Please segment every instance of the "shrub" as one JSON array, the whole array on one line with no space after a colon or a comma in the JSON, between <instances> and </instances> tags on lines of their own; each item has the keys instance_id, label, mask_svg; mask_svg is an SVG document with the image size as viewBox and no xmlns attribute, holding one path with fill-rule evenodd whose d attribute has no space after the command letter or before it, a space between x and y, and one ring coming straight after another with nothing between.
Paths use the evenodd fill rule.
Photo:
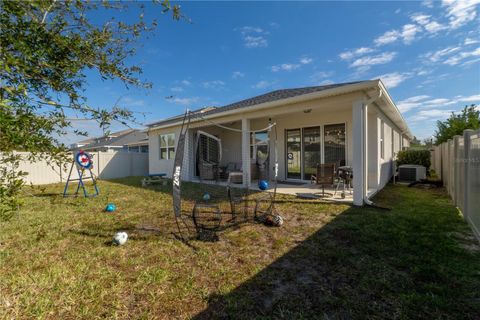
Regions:
<instances>
[{"instance_id":1,"label":"shrub","mask_svg":"<svg viewBox=\"0 0 480 320\"><path fill-rule=\"evenodd\" d=\"M397 158L397 165L408 164L412 164L425 166L428 170L431 164L431 155L429 150L419 150L409 149L407 150L399 151Z\"/></svg>"}]
</instances>

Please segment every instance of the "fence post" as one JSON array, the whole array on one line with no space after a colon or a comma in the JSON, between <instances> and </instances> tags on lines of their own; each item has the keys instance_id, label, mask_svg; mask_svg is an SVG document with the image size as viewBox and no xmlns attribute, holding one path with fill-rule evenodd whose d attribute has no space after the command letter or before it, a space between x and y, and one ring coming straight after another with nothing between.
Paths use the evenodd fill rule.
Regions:
<instances>
[{"instance_id":1,"label":"fence post","mask_svg":"<svg viewBox=\"0 0 480 320\"><path fill-rule=\"evenodd\" d=\"M453 151L453 188L452 193L454 197L454 202L457 207L461 207L461 203L460 198L461 197L460 192L459 184L461 183L460 168L461 164L460 161L463 161L464 154L460 154L460 139L463 138L459 135L455 135L453 138L453 144L454 142Z\"/></svg>"},{"instance_id":2,"label":"fence post","mask_svg":"<svg viewBox=\"0 0 480 320\"><path fill-rule=\"evenodd\" d=\"M471 146L471 136L474 131L470 129L466 129L463 133L464 141L464 173L463 171L464 177L464 188L463 203L464 201L463 215L465 220L468 220L468 216L470 211L469 206L469 185L471 177L470 178L469 171L470 150Z\"/></svg>"}]
</instances>

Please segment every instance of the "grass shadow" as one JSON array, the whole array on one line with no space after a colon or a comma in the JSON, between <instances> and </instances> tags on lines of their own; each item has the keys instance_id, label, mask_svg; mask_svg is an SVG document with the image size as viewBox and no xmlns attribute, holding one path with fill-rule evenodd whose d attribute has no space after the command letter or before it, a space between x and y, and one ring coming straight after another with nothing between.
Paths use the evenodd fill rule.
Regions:
<instances>
[{"instance_id":1,"label":"grass shadow","mask_svg":"<svg viewBox=\"0 0 480 320\"><path fill-rule=\"evenodd\" d=\"M439 212L440 207L430 201L436 194L418 196L419 190L400 195L405 199L401 204L395 200L400 194L397 190L391 195L382 194L377 200L380 204L394 203L394 209L388 212L371 208L350 208L245 282L225 294L214 293L208 297L208 307L192 319L392 319L396 318L409 319L476 319L480 313L480 295L476 289L480 283L477 270L480 266L480 255L475 256L454 243L449 235L457 227L463 230L463 223L453 208Z\"/></svg>"}]
</instances>

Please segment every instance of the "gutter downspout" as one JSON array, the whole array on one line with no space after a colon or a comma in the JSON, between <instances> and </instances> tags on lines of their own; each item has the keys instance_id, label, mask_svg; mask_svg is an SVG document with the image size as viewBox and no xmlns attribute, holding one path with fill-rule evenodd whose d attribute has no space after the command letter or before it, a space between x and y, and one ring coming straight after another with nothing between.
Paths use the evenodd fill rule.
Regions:
<instances>
[{"instance_id":1,"label":"gutter downspout","mask_svg":"<svg viewBox=\"0 0 480 320\"><path fill-rule=\"evenodd\" d=\"M365 139L364 150L364 164L363 168L364 172L363 176L365 180L363 184L363 188L362 193L364 203L370 206L374 206L373 202L367 197L368 187L367 188L368 180L368 140L369 139ZM368 116L367 112L368 110L368 106L376 101L382 97L382 90L383 89L379 88L378 96L375 96L366 101L365 102L363 107L365 116L365 132L364 134L366 138L368 137L368 126L367 128Z\"/></svg>"}]
</instances>

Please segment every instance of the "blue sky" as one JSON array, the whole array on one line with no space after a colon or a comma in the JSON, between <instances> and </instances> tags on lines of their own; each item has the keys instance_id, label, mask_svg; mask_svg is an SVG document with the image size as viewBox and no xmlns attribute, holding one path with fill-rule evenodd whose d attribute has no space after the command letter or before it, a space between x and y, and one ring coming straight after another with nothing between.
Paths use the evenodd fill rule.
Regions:
<instances>
[{"instance_id":1,"label":"blue sky","mask_svg":"<svg viewBox=\"0 0 480 320\"><path fill-rule=\"evenodd\" d=\"M137 114L139 123L147 123L181 113L187 108L194 109L209 105L219 106L277 89L308 86L367 79L382 78L413 132L418 138L427 138L433 134L437 119L444 119L467 104L480 103L480 37L479 0L456 2L447 1L395 2L181 2L182 11L192 22L181 21L175 22L168 16L161 17L157 31L150 38L140 41L134 62L144 68L143 78L154 84L150 90L132 88L128 89L118 81L102 81L96 74L88 73L86 94L90 105L112 107L118 99L120 105L145 114ZM102 133L95 124L82 121L74 122L75 127L89 130L93 136ZM136 9L121 14L128 21L137 15ZM147 16L154 17L159 8L148 8ZM63 141L69 143L81 139L68 135ZM104 14L97 13L96 20L107 18ZM111 129L124 129L116 123Z\"/></svg>"}]
</instances>

